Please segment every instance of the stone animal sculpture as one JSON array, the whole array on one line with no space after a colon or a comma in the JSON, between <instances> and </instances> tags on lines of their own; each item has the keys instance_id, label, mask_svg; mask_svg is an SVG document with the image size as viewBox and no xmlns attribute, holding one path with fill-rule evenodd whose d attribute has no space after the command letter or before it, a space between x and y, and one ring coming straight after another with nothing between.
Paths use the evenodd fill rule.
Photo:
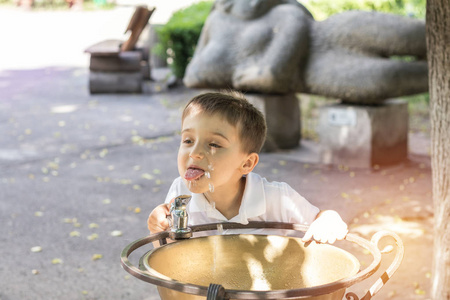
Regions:
<instances>
[{"instance_id":1,"label":"stone animal sculpture","mask_svg":"<svg viewBox=\"0 0 450 300\"><path fill-rule=\"evenodd\" d=\"M305 93L321 95L340 99L344 102L363 104L378 104L389 98L420 93L428 91L428 70L426 60L425 21L395 15L377 12L351 11L336 14L323 21L315 21L310 12L295 0L216 0L212 10L205 23L194 55L186 70L184 81L186 86L196 88L232 88L244 91L269 94ZM411 56L415 58L411 62L392 58L392 56Z\"/></svg>"}]
</instances>

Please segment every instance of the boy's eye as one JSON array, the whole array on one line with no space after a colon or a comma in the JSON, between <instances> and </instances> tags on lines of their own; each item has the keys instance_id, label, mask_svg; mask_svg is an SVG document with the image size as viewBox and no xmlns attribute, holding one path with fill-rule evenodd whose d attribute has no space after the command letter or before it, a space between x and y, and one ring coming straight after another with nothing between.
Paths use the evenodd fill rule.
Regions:
<instances>
[{"instance_id":1,"label":"boy's eye","mask_svg":"<svg viewBox=\"0 0 450 300\"><path fill-rule=\"evenodd\" d=\"M210 143L209 146L213 148L221 148L221 146L215 143Z\"/></svg>"},{"instance_id":2,"label":"boy's eye","mask_svg":"<svg viewBox=\"0 0 450 300\"><path fill-rule=\"evenodd\" d=\"M185 144L191 144L192 142L192 140L190 139L184 139L182 142Z\"/></svg>"}]
</instances>

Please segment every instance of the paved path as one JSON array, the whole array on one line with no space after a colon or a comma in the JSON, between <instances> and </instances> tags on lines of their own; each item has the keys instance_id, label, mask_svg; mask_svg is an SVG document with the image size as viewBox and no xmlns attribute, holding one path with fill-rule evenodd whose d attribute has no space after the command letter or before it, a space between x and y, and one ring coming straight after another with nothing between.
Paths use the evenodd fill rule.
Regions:
<instances>
[{"instance_id":1,"label":"paved path","mask_svg":"<svg viewBox=\"0 0 450 300\"><path fill-rule=\"evenodd\" d=\"M5 27L1 10L0 29L11 28L6 34L19 45L14 53L12 46L3 47L8 55L21 54L23 59L8 60L2 52L0 74L0 199L0 258L0 300L83 299L159 299L155 288L132 277L120 268L119 253L128 243L147 234L146 219L149 212L163 200L171 182L177 175L176 154L179 141L180 111L188 99L199 92L180 87L168 91L163 85L160 92L144 95L89 95L87 88L87 67L81 53L85 46L104 37L86 32L86 39L81 39L73 27L69 26L56 44L59 50L44 51L42 41L53 41L45 36L37 37L38 31L32 27ZM352 231L370 239L372 233L385 227L399 233L406 245L406 255L400 270L375 299L429 299L432 247L432 213L430 160L427 154L427 139L417 135L410 135L410 161L391 167L374 170L352 170L342 167L328 167L317 164L319 144L302 140L302 147L289 151L263 154L256 171L271 180L286 181L312 202L322 208L337 209L350 225ZM120 29L118 12L93 14L77 12L73 14L44 14L47 24L58 21L63 23L73 17L70 23L77 24L84 22L103 23L113 15ZM375 278L351 289L360 295ZM370 262L363 252L358 254L364 267ZM32 42L23 40L26 33Z\"/></svg>"}]
</instances>

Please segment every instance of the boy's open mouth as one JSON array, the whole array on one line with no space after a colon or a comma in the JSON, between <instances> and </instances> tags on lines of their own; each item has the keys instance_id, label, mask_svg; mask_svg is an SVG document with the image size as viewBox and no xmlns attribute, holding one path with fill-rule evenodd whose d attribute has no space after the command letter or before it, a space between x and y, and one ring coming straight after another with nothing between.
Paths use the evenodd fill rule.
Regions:
<instances>
[{"instance_id":1,"label":"boy's open mouth","mask_svg":"<svg viewBox=\"0 0 450 300\"><path fill-rule=\"evenodd\" d=\"M199 168L193 167L189 167L186 172L184 177L185 179L190 181L197 180L202 176L204 175L205 171Z\"/></svg>"}]
</instances>

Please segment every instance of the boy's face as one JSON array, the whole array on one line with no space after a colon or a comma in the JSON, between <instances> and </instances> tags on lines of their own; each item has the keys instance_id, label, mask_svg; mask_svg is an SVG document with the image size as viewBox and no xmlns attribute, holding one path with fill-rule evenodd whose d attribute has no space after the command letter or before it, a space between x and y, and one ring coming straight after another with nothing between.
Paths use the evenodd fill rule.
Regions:
<instances>
[{"instance_id":1,"label":"boy's face","mask_svg":"<svg viewBox=\"0 0 450 300\"><path fill-rule=\"evenodd\" d=\"M180 175L191 192L196 193L205 193L213 191L229 191L234 189L233 185L238 184L243 174L251 172L245 166L247 159L250 156L242 151L238 128L229 124L224 118L217 114L213 115L209 115L205 114L200 111L193 109L184 119L182 125L182 133L181 142L178 154L178 169Z\"/></svg>"}]
</instances>

